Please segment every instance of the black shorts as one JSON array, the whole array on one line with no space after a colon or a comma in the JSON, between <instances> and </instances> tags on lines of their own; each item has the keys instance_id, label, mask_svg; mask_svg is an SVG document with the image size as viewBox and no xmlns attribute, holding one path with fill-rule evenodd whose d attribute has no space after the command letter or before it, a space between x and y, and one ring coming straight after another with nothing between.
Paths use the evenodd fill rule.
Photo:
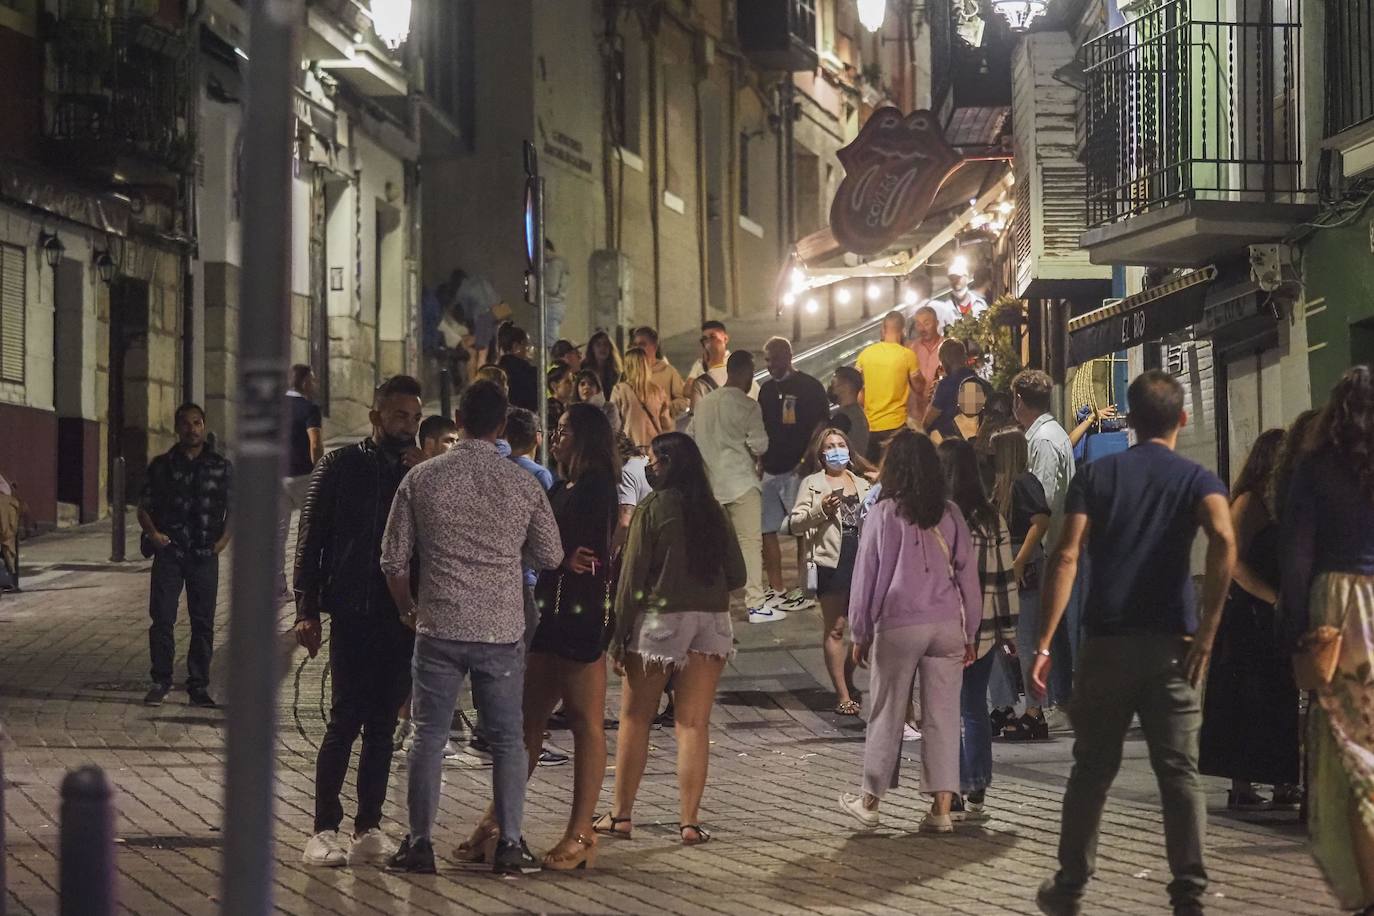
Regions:
<instances>
[{"instance_id":1,"label":"black shorts","mask_svg":"<svg viewBox=\"0 0 1374 916\"><path fill-rule=\"evenodd\" d=\"M858 548L858 536L856 531L846 531L842 533L841 551L838 564L833 568L817 565L817 595L843 594L847 596L849 592Z\"/></svg>"}]
</instances>

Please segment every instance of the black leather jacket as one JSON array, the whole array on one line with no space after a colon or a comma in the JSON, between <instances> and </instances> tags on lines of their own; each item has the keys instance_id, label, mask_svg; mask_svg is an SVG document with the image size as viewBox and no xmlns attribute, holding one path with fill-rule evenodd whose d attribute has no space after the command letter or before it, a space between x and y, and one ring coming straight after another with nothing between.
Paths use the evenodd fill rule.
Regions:
<instances>
[{"instance_id":1,"label":"black leather jacket","mask_svg":"<svg viewBox=\"0 0 1374 916\"><path fill-rule=\"evenodd\" d=\"M300 516L294 571L294 586L298 620L318 620L321 613L397 620L397 610L380 567L381 542L395 493L408 470L396 456L369 440L328 453L314 469Z\"/></svg>"}]
</instances>

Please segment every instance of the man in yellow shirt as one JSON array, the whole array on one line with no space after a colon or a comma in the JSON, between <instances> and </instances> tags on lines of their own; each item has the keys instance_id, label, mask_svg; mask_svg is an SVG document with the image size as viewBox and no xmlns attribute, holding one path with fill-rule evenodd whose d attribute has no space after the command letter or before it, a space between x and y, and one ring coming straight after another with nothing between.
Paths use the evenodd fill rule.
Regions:
<instances>
[{"instance_id":1,"label":"man in yellow shirt","mask_svg":"<svg viewBox=\"0 0 1374 916\"><path fill-rule=\"evenodd\" d=\"M881 341L870 345L861 352L855 365L864 378L863 404L870 431L867 458L874 463L879 462L887 443L906 424L908 399L923 381L915 352L904 345L905 316L900 312L892 311L883 318Z\"/></svg>"}]
</instances>

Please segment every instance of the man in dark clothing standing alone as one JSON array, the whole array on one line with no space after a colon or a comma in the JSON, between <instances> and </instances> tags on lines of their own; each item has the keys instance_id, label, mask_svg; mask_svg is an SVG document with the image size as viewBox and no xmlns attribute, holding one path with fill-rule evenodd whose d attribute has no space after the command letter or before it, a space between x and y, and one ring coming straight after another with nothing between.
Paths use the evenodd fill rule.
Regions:
<instances>
[{"instance_id":1,"label":"man in dark clothing standing alone","mask_svg":"<svg viewBox=\"0 0 1374 916\"><path fill-rule=\"evenodd\" d=\"M397 848L379 828L387 789L398 710L410 692L410 668L414 634L401 620L380 567L382 536L396 491L407 471L424 459L415 441L422 414L420 383L407 376L394 376L377 389L371 414L372 436L361 443L331 452L315 467L299 522L294 580L297 609L296 638L313 658L322 642L321 614L331 615L330 663L332 690L329 722L317 756L314 834L306 844L302 860L308 865L330 867L384 862ZM344 816L340 798L354 743L362 733L357 779L358 808L350 841L338 832Z\"/></svg>"},{"instance_id":2,"label":"man in dark clothing standing alone","mask_svg":"<svg viewBox=\"0 0 1374 916\"><path fill-rule=\"evenodd\" d=\"M794 368L791 342L783 337L773 337L764 344L765 361L770 377L760 388L758 399L770 444L762 457L762 519L763 561L769 587L765 601L787 612L799 610L810 602L801 588L789 595L783 580L779 533L791 511L799 488L798 465L816 432L829 418L829 402L825 388L818 380Z\"/></svg>"},{"instance_id":3,"label":"man in dark clothing standing alone","mask_svg":"<svg viewBox=\"0 0 1374 916\"><path fill-rule=\"evenodd\" d=\"M146 705L160 707L170 689L175 655L174 626L183 586L186 592L192 634L187 659L187 690L192 706L211 708L216 705L208 691L218 579L218 558L230 538L228 522L232 479L232 463L206 446L205 412L197 404L187 403L179 407L174 418L178 441L172 449L154 459L147 470L137 516L143 531L144 554L153 557L149 636L152 686L143 700Z\"/></svg>"},{"instance_id":4,"label":"man in dark clothing standing alone","mask_svg":"<svg viewBox=\"0 0 1374 916\"><path fill-rule=\"evenodd\" d=\"M292 366L289 387L285 395L289 420L288 443L288 462L283 484L283 497L279 510L279 522L277 538L278 557L284 554L292 513L301 509L313 468L324 455L321 411L315 400L317 387L315 374L309 365L297 364ZM284 564L278 569L278 593L284 601L289 595Z\"/></svg>"},{"instance_id":5,"label":"man in dark clothing standing alone","mask_svg":"<svg viewBox=\"0 0 1374 916\"><path fill-rule=\"evenodd\" d=\"M1095 868L1098 831L1107 793L1119 769L1124 738L1134 715L1139 717L1161 793L1167 854L1173 877L1168 889L1175 916L1202 914L1207 877L1203 859L1206 807L1198 770L1198 740L1201 721L1200 692L1237 554L1225 486L1214 474L1174 452L1179 429L1187 422L1182 385L1169 374L1152 369L1130 385L1128 420L1140 444L1082 467L1068 488L1063 533L1048 568L1041 625L1031 676L1033 693L1045 696L1053 635L1067 606L1084 545L1091 560L1081 656L1075 660L1077 678L1069 712L1075 732L1074 763L1064 795L1058 873L1041 887L1036 901L1043 913L1065 916L1081 913L1084 889ZM1200 622L1190 569L1191 547L1200 526L1208 539Z\"/></svg>"}]
</instances>

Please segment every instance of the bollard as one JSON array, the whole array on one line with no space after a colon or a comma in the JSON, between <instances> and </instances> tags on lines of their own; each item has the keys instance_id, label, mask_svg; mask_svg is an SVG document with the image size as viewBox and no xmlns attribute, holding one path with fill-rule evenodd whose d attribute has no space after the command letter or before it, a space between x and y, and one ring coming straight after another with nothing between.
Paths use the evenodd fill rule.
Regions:
<instances>
[{"instance_id":1,"label":"bollard","mask_svg":"<svg viewBox=\"0 0 1374 916\"><path fill-rule=\"evenodd\" d=\"M451 421L454 417L452 406L453 382L449 368L442 368L439 375L441 415Z\"/></svg>"},{"instance_id":2,"label":"bollard","mask_svg":"<svg viewBox=\"0 0 1374 916\"><path fill-rule=\"evenodd\" d=\"M87 766L69 772L63 780L61 791L59 878L60 912L63 916L113 916L117 908L116 900L114 838L114 813L109 783L100 767Z\"/></svg>"},{"instance_id":3,"label":"bollard","mask_svg":"<svg viewBox=\"0 0 1374 916\"><path fill-rule=\"evenodd\" d=\"M126 557L126 510L125 506L126 496L125 459L120 455L113 462L111 486L111 521L112 525L111 542L111 562L123 562Z\"/></svg>"}]
</instances>

